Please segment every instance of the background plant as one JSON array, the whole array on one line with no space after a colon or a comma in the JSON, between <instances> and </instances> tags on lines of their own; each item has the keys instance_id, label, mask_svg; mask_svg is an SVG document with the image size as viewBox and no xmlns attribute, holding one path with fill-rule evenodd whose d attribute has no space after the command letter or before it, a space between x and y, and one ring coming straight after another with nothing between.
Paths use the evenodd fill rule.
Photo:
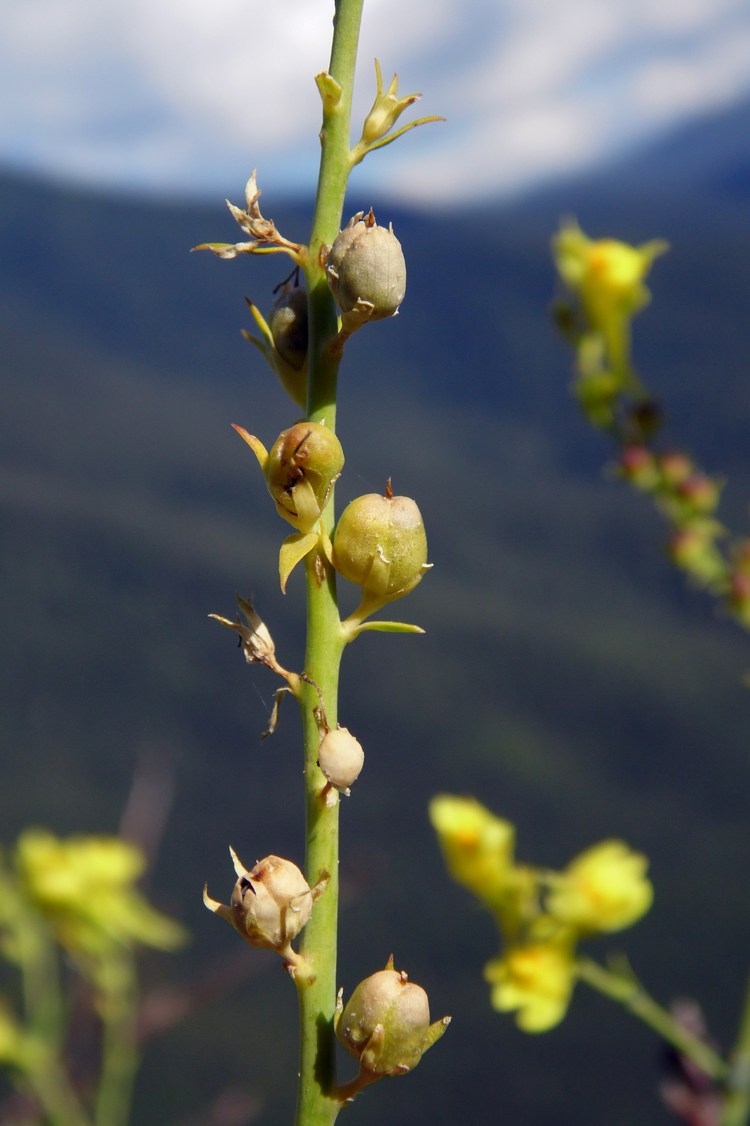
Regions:
<instances>
[{"instance_id":1,"label":"background plant","mask_svg":"<svg viewBox=\"0 0 750 1126\"><path fill-rule=\"evenodd\" d=\"M429 812L450 874L492 911L501 934L501 955L484 966L494 1009L515 1012L518 1026L528 1032L547 1032L565 1017L576 980L584 981L634 1014L673 1047L675 1074L661 1087L665 1102L683 1121L711 1126L743 1126L750 1116L747 1064L750 1054L750 984L735 1045L725 1058L714 1049L697 1005L676 1004L671 1013L653 1000L622 955L611 955L605 966L578 951L580 941L632 925L650 908L654 892L646 876L647 860L619 840L604 840L572 860L561 872L516 863L514 828L474 800L444 794L433 799ZM654 452L651 445L661 426L661 411L640 380L631 361L631 320L651 299L644 281L654 260L669 248L662 239L635 247L612 239L590 240L574 222L566 222L553 240L553 255L566 292L555 307L557 322L574 347L576 378L572 389L591 425L609 435L618 447L618 475L652 498L670 525L669 556L694 584L709 591L744 626L749 625L745 598L748 540L744 537L722 552L719 545L727 533L716 517L722 482L701 472L683 451Z\"/></svg>"},{"instance_id":2,"label":"background plant","mask_svg":"<svg viewBox=\"0 0 750 1126\"><path fill-rule=\"evenodd\" d=\"M116 837L72 837L61 840L46 830L30 829L22 833L0 872L0 946L5 962L7 980L0 1010L0 1062L20 1094L10 1112L17 1120L47 1122L62 1126L123 1126L130 1121L132 1089L141 1053L139 1022L141 1000L135 958L140 946L172 951L185 940L183 928L151 907L134 886L146 863L141 850Z\"/></svg>"}]
</instances>

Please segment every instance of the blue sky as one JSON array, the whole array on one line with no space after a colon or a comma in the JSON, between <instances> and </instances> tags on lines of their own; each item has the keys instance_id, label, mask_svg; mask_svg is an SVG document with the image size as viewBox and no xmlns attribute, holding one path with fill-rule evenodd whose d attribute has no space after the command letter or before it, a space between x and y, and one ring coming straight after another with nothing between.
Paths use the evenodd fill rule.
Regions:
<instances>
[{"instance_id":1,"label":"blue sky","mask_svg":"<svg viewBox=\"0 0 750 1126\"><path fill-rule=\"evenodd\" d=\"M370 156L357 174L372 188L418 204L441 204L508 196L547 178L585 167L677 123L750 95L750 5L747 0L462 0L365 0L355 116L364 117L374 94L374 56L380 59L386 81L397 70L402 93L422 91L419 113L444 115L448 122L417 129L381 153ZM240 194L250 169L257 167L260 187L280 193L312 188L316 172L320 110L313 76L328 64L331 0L3 0L0 30L0 162L98 185L180 195Z\"/></svg>"}]
</instances>

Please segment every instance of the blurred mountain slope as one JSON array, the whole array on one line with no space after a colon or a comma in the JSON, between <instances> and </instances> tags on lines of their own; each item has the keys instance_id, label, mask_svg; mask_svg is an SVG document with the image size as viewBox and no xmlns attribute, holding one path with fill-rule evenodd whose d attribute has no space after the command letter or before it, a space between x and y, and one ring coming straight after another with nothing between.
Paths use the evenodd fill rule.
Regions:
<instances>
[{"instance_id":1,"label":"blurred mountain slope","mask_svg":"<svg viewBox=\"0 0 750 1126\"><path fill-rule=\"evenodd\" d=\"M600 470L608 454L568 398L569 358L547 322L554 282L547 244L560 214L574 213L587 231L640 241L665 235L674 247L653 273L654 304L636 322L636 359L647 382L665 400L673 441L686 444L710 472L727 472L726 518L746 528L750 477L749 204L739 175L750 135L734 125L722 150L714 123L612 169L506 206L432 215L392 212L354 182L350 211L375 203L379 221L392 219L407 254L410 287L400 316L352 339L342 372L340 430L348 456L338 503L385 484L419 499L436 568L397 612L427 629L425 638L363 637L344 660L342 718L367 748L366 768L343 812L345 905L340 976L347 991L390 954L430 991L435 1013L454 1012L450 1037L405 1084L382 1084L356 1103L358 1123L502 1120L520 1126L618 1126L669 1121L656 1102L655 1044L623 1016L582 993L561 1030L547 1037L527 1038L489 1009L480 968L495 951L491 925L444 876L426 819L426 802L437 789L472 792L519 824L519 856L556 866L595 839L619 834L651 855L658 897L652 914L622 942L658 996L700 995L721 1039L731 1037L744 975L750 911L743 889L747 860L746 637L667 569L658 518ZM232 616L234 592L252 593L287 666L301 666L301 583L282 599L274 578L281 528L250 454L228 426L239 421L268 441L295 417L255 351L238 334L249 323L243 293L266 307L284 270L265 261L225 263L187 250L200 241L235 237L224 207L106 198L5 173L0 179L0 289L4 410L0 414L3 779L0 801L6 841L31 820L61 831L114 829L139 756L157 756L175 771L176 803L153 877L159 901L188 920L194 934L193 952L173 961L175 979L187 980L205 960L234 948L231 936L199 904L203 879L220 898L232 887L226 844L249 860L271 851L302 857L297 719L290 707L275 738L259 745L275 685L266 671L247 669L227 633L205 618L210 610ZM136 1120L140 1126L177 1122L224 1083L243 1079L256 1088L268 1126L290 1119L294 1001L276 972L263 972L152 1051L143 1070ZM264 210L292 237L304 238L306 208L263 200Z\"/></svg>"}]
</instances>

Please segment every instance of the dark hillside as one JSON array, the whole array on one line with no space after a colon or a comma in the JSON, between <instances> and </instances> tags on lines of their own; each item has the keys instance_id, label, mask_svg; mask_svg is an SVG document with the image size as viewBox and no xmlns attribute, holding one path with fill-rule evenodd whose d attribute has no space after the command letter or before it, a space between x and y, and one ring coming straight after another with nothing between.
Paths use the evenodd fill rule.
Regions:
<instances>
[{"instance_id":1,"label":"dark hillside","mask_svg":"<svg viewBox=\"0 0 750 1126\"><path fill-rule=\"evenodd\" d=\"M410 289L400 316L353 339L341 389L341 436L348 454L340 500L382 487L386 476L421 503L436 569L399 611L427 629L425 638L366 635L346 658L342 717L368 750L365 771L343 813L346 888L340 978L347 989L391 953L430 991L436 1013L454 1012L450 1039L403 1085L382 1084L352 1110L359 1124L500 1121L517 1126L626 1126L669 1122L657 1102L657 1046L628 1019L580 990L568 1021L553 1035L530 1039L489 1009L480 971L496 943L489 923L442 872L425 814L428 798L440 788L475 793L519 825L519 854L553 866L601 836L621 835L651 856L658 897L653 912L624 940L639 972L659 996L700 995L720 1040L731 1037L745 973L750 911L744 889L748 858L747 638L672 574L662 559L659 520L600 470L608 451L586 429L567 393L569 359L546 321L553 285L548 242L560 214L575 213L585 230L639 241L665 235L674 249L653 271L654 303L636 325L636 356L647 382L666 400L674 441L687 443L709 470L728 473L727 518L746 526L750 478L750 271L747 256L750 213L724 185L714 150L711 178L695 163L692 187L678 193L656 155L509 206L454 215L389 214L408 256ZM160 754L175 770L176 802L153 879L157 897L192 927L193 947L171 970L183 980L236 947L199 904L204 878L217 896L230 889L226 844L251 857L272 851L301 857L296 718L290 708L275 739L259 746L274 686L264 670L249 670L207 612L232 613L234 591L252 592L287 665L300 666L300 583L283 599L273 582L280 528L250 454L228 427L237 420L271 441L294 414L238 330L248 323L243 293L266 305L278 275L268 263L223 263L188 251L197 241L233 236L220 200L214 207L108 199L6 175L0 178L0 302L2 313L0 689L5 744L0 806L6 841L30 821L62 831L114 829L139 755ZM266 1126L289 1122L293 1047L280 1028L295 1019L294 999L261 953L257 973L153 1050L144 1067L135 1119L141 1126L177 1124L227 1081L254 1087ZM264 200L264 211L303 238L306 211ZM734 186L743 155L729 145L724 165ZM682 150L663 147L675 169Z\"/></svg>"}]
</instances>

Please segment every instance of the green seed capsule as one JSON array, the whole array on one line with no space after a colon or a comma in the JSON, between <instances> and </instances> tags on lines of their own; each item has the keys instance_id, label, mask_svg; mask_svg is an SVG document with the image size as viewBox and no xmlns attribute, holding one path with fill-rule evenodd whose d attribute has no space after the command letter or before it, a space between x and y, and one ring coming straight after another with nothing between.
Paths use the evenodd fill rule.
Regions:
<instances>
[{"instance_id":1,"label":"green seed capsule","mask_svg":"<svg viewBox=\"0 0 750 1126\"><path fill-rule=\"evenodd\" d=\"M362 587L363 591L385 602L404 596L416 586L428 568L426 534L420 512L415 502L410 498L392 495L389 490L386 495L368 494L353 500L343 512L336 527L333 548L333 562L336 569L344 578Z\"/></svg>"},{"instance_id":2,"label":"green seed capsule","mask_svg":"<svg viewBox=\"0 0 750 1126\"><path fill-rule=\"evenodd\" d=\"M378 226L371 210L366 218L362 218L362 212L355 215L346 228L340 232L329 251L326 272L331 291L343 314L355 312L372 321L394 316L404 298L406 289L406 266L401 246L390 227Z\"/></svg>"},{"instance_id":3,"label":"green seed capsule","mask_svg":"<svg viewBox=\"0 0 750 1126\"><path fill-rule=\"evenodd\" d=\"M371 975L357 986L344 1009L340 1007L336 1024L337 1038L349 1052L359 1058L361 1070L376 1075L404 1075L416 1066L424 1053L442 1035L450 1021L449 1016L430 1024L429 1002L425 989L408 981L407 973L395 971L391 957L386 968Z\"/></svg>"}]
</instances>

